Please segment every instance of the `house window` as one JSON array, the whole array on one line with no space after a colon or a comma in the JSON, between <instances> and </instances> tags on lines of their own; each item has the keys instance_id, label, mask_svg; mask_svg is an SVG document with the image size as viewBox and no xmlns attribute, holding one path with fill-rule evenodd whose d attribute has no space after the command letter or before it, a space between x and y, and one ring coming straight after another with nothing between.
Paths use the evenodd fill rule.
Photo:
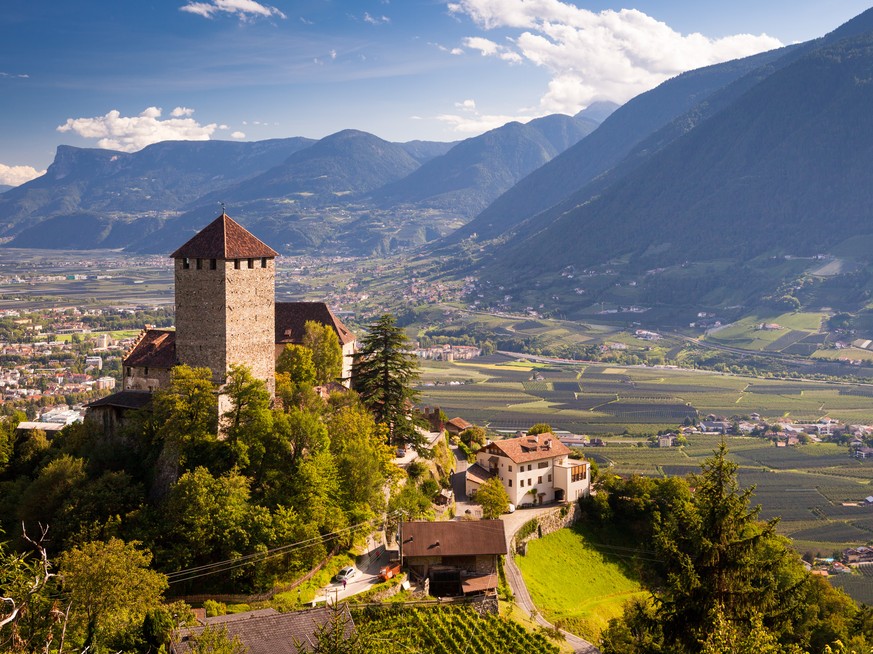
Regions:
<instances>
[{"instance_id":1,"label":"house window","mask_svg":"<svg viewBox=\"0 0 873 654\"><path fill-rule=\"evenodd\" d=\"M234 259L234 269L239 270L240 268L240 260L238 259Z\"/></svg>"},{"instance_id":2,"label":"house window","mask_svg":"<svg viewBox=\"0 0 873 654\"><path fill-rule=\"evenodd\" d=\"M261 260L261 268L267 268L267 257L262 257Z\"/></svg>"},{"instance_id":3,"label":"house window","mask_svg":"<svg viewBox=\"0 0 873 654\"><path fill-rule=\"evenodd\" d=\"M508 486L511 487L512 487L513 484L512 479L509 479L508 482Z\"/></svg>"},{"instance_id":4,"label":"house window","mask_svg":"<svg viewBox=\"0 0 873 654\"><path fill-rule=\"evenodd\" d=\"M182 259L182 268L188 270L186 269L190 269L190 259L186 257Z\"/></svg>"},{"instance_id":5,"label":"house window","mask_svg":"<svg viewBox=\"0 0 873 654\"><path fill-rule=\"evenodd\" d=\"M547 462L541 462L538 464L538 468L542 469L543 468L547 468L549 465L549 463Z\"/></svg>"},{"instance_id":6,"label":"house window","mask_svg":"<svg viewBox=\"0 0 873 654\"><path fill-rule=\"evenodd\" d=\"M127 375L128 377L132 376L132 369L131 367L127 367Z\"/></svg>"},{"instance_id":7,"label":"house window","mask_svg":"<svg viewBox=\"0 0 873 654\"><path fill-rule=\"evenodd\" d=\"M552 476L550 473L548 476L548 482L552 482Z\"/></svg>"},{"instance_id":8,"label":"house window","mask_svg":"<svg viewBox=\"0 0 873 654\"><path fill-rule=\"evenodd\" d=\"M538 476L538 479L537 484L542 484L542 476Z\"/></svg>"},{"instance_id":9,"label":"house window","mask_svg":"<svg viewBox=\"0 0 873 654\"><path fill-rule=\"evenodd\" d=\"M197 270L201 270L202 268L202 259L198 258L196 260L196 268Z\"/></svg>"},{"instance_id":10,"label":"house window","mask_svg":"<svg viewBox=\"0 0 873 654\"><path fill-rule=\"evenodd\" d=\"M216 270L217 268L217 260L215 259L210 259L210 270Z\"/></svg>"},{"instance_id":11,"label":"house window","mask_svg":"<svg viewBox=\"0 0 873 654\"><path fill-rule=\"evenodd\" d=\"M508 471L511 472L513 471L513 469L511 465L509 466L508 467Z\"/></svg>"},{"instance_id":12,"label":"house window","mask_svg":"<svg viewBox=\"0 0 873 654\"><path fill-rule=\"evenodd\" d=\"M247 265L248 269L253 269L254 267L254 260L253 258L249 258L247 261Z\"/></svg>"},{"instance_id":13,"label":"house window","mask_svg":"<svg viewBox=\"0 0 873 654\"><path fill-rule=\"evenodd\" d=\"M533 470L532 469L532 464L528 464L527 469L529 471Z\"/></svg>"},{"instance_id":14,"label":"house window","mask_svg":"<svg viewBox=\"0 0 873 654\"><path fill-rule=\"evenodd\" d=\"M149 372L149 368L147 367L148 366L144 367L144 376L147 377Z\"/></svg>"}]
</instances>

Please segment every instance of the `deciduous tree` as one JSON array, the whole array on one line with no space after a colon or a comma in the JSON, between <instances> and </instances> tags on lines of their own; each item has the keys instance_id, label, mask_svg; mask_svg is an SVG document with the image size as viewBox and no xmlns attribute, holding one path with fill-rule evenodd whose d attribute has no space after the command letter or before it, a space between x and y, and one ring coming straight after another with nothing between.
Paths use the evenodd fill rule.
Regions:
<instances>
[{"instance_id":1,"label":"deciduous tree","mask_svg":"<svg viewBox=\"0 0 873 654\"><path fill-rule=\"evenodd\" d=\"M508 510L509 506L509 497L501 481L497 477L492 477L482 484L475 494L474 501L482 507L483 518L488 519L496 519Z\"/></svg>"},{"instance_id":2,"label":"deciduous tree","mask_svg":"<svg viewBox=\"0 0 873 654\"><path fill-rule=\"evenodd\" d=\"M316 382L321 385L342 378L343 352L335 330L331 326L308 320L305 324L305 331L302 344L312 352L312 360L316 374Z\"/></svg>"}]
</instances>

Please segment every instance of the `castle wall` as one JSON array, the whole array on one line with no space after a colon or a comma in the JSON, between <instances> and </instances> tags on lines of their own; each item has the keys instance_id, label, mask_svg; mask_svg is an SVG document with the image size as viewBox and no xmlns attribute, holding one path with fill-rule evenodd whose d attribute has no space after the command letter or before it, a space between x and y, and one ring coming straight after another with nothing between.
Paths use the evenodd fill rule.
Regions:
<instances>
[{"instance_id":1,"label":"castle wall","mask_svg":"<svg viewBox=\"0 0 873 654\"><path fill-rule=\"evenodd\" d=\"M215 260L215 270L209 259L201 259L199 270L196 259L186 260L182 258L175 259L176 352L179 362L189 365L209 367L213 372L213 380L220 385L226 381L226 372L231 364L244 364L250 368L254 376L265 381L272 396L275 388L274 372L275 278L274 258Z\"/></svg>"},{"instance_id":2,"label":"castle wall","mask_svg":"<svg viewBox=\"0 0 873 654\"><path fill-rule=\"evenodd\" d=\"M233 261L229 261L226 276L226 342L228 364L243 363L250 367L254 376L265 381L272 396L275 391L275 277L274 258L252 259L254 269L247 268L249 260L243 259L239 269L235 269Z\"/></svg>"}]
</instances>

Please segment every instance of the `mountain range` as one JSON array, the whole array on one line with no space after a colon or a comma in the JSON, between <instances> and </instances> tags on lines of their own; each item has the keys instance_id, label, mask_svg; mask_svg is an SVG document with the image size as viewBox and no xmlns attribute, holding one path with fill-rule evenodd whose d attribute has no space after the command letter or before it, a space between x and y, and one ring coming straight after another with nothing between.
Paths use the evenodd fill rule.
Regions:
<instances>
[{"instance_id":1,"label":"mountain range","mask_svg":"<svg viewBox=\"0 0 873 654\"><path fill-rule=\"evenodd\" d=\"M316 141L300 137L248 143L210 142L162 142L132 153L61 146L45 175L0 195L0 234L12 247L73 248L121 248L141 252L166 252L211 220L221 202L256 234L282 245L284 252L345 252L362 255L420 244L451 232L519 180L594 130L600 122L584 112L577 116L552 115L523 124L512 123L458 143L425 142L391 143L359 130L345 130ZM589 109L592 115L605 116L616 106L605 102Z\"/></svg>"},{"instance_id":2,"label":"mountain range","mask_svg":"<svg viewBox=\"0 0 873 654\"><path fill-rule=\"evenodd\" d=\"M551 115L522 124L514 122L464 141L391 143L358 130L344 130L319 140L292 138L250 143L202 142L158 143L134 154L60 146L45 176L0 194L0 235L10 246L74 248L113 247L139 252L167 252L215 217L220 201L253 232L286 253L367 255L416 248L456 264L452 272L479 276L485 302L508 298L524 305L555 303L567 316L609 306L753 306L786 296L850 309L872 294L873 187L868 180L873 160L873 12L868 10L823 38L684 73L620 106L596 103L576 116ZM827 275L812 275L813 261L834 261Z\"/></svg>"}]
</instances>

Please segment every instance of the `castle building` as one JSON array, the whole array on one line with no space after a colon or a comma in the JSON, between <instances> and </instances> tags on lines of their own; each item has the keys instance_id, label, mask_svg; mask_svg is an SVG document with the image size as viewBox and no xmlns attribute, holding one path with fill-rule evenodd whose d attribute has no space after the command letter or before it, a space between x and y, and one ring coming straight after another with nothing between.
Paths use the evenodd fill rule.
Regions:
<instances>
[{"instance_id":1,"label":"castle building","mask_svg":"<svg viewBox=\"0 0 873 654\"><path fill-rule=\"evenodd\" d=\"M343 377L348 378L356 341L354 335L322 302L275 302L275 259L277 253L228 216L223 213L173 253L175 290L175 330L145 327L123 359L123 390L91 404L95 412L124 411L143 403L138 394L148 394L169 384L172 367L180 364L211 369L213 380L219 387L226 382L228 369L234 364L247 366L255 377L264 381L272 396L275 390L275 360L286 343L301 343L306 322L311 320L331 327L336 331L344 356Z\"/></svg>"}]
</instances>

